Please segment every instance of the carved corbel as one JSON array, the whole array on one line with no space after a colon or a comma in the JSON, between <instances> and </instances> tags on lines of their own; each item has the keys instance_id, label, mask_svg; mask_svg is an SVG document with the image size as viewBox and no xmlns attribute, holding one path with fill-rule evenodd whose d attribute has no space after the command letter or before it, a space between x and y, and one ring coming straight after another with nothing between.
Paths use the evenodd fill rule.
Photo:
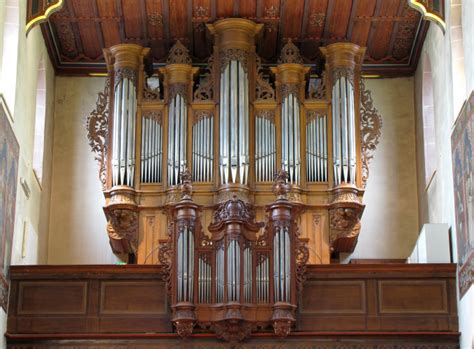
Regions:
<instances>
[{"instance_id":1,"label":"carved corbel","mask_svg":"<svg viewBox=\"0 0 474 349\"><path fill-rule=\"evenodd\" d=\"M138 230L139 226L138 213L138 207L135 201L135 191L127 187L119 186L110 191L107 205L103 208L108 222L107 231L110 239L110 243L114 253L121 253L136 254L138 243Z\"/></svg>"},{"instance_id":2,"label":"carved corbel","mask_svg":"<svg viewBox=\"0 0 474 349\"><path fill-rule=\"evenodd\" d=\"M329 209L330 231L330 237L331 251L336 254L342 252L349 253L353 252L356 245L360 230L360 221L365 205L362 204L358 195L358 191L354 186L346 184L338 187L333 191L334 197Z\"/></svg>"}]
</instances>

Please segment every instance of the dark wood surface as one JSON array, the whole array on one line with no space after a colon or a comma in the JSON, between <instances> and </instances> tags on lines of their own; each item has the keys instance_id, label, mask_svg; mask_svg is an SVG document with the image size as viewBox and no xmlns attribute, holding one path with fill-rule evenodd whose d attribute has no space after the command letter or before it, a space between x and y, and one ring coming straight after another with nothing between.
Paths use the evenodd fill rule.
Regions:
<instances>
[{"instance_id":1,"label":"dark wood surface","mask_svg":"<svg viewBox=\"0 0 474 349\"><path fill-rule=\"evenodd\" d=\"M159 266L128 266L58 266L12 267L7 335L11 348L26 348L28 343L38 343L34 347L62 348L63 340L82 340L80 348L88 348L99 339L104 341L104 348L114 341L130 341L143 344L143 348L153 347L151 343L159 338L169 340L169 346L179 342L171 328L165 286L161 279ZM297 324L289 339L302 338L303 343L312 343L317 340L324 344L336 339L347 338L347 343L356 343L363 338L369 338L363 343L373 343L368 348L377 348L378 342L393 343L444 343L446 348L456 347L458 340L458 324L456 304L455 274L456 266L451 264L356 264L352 265L326 265L308 266L303 292L300 297ZM249 343L256 340L266 345L277 340L269 329L258 333ZM200 339L216 343L212 334L196 331L191 340L202 346Z\"/></svg>"},{"instance_id":2,"label":"dark wood surface","mask_svg":"<svg viewBox=\"0 0 474 349\"><path fill-rule=\"evenodd\" d=\"M321 62L319 47L335 42L349 41L368 48L363 68L365 73L393 76L410 75L416 68L428 24L418 12L408 7L406 0L244 0L237 1L217 0L68 0L60 11L52 15L48 23L41 24L51 58L58 74L84 74L106 70L101 49L120 43L137 43L152 48L152 55L156 62L164 62L171 46L178 38L187 46L195 62L206 62L212 51L212 38L205 25L227 17L240 17L247 18L265 25L257 40L257 51L265 63L276 63L282 46L288 38L294 39L307 63Z\"/></svg>"}]
</instances>

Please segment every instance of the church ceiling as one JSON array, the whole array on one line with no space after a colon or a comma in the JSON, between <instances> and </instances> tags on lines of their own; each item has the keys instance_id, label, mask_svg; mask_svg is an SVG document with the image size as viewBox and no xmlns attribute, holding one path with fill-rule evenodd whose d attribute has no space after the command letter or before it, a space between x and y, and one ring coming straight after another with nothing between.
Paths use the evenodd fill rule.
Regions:
<instances>
[{"instance_id":1,"label":"church ceiling","mask_svg":"<svg viewBox=\"0 0 474 349\"><path fill-rule=\"evenodd\" d=\"M257 52L266 64L276 63L282 44L290 37L299 47L306 63L321 63L319 47L335 42L348 41L367 47L363 68L365 74L378 74L386 76L404 76L414 74L428 25L417 11L407 6L407 0L189 0L67 0L62 9L51 16L49 21L41 25L51 58L58 74L85 74L105 72L105 65L102 49L120 43L137 43L151 48L155 63L164 62L170 47L178 38L188 47L195 63L206 62L212 50L212 38L205 25L225 17L243 17L264 24L264 29L257 38Z\"/></svg>"}]
</instances>

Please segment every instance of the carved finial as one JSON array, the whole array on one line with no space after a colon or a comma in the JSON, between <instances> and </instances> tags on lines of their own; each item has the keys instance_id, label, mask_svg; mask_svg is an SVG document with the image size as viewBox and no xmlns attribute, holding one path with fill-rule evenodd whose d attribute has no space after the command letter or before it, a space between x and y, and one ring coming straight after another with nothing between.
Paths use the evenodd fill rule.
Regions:
<instances>
[{"instance_id":1,"label":"carved finial","mask_svg":"<svg viewBox=\"0 0 474 349\"><path fill-rule=\"evenodd\" d=\"M190 171L185 167L181 173L180 172L181 184L179 185L179 189L181 192L181 199L184 200L190 200L192 196L192 183L191 179L192 177Z\"/></svg>"},{"instance_id":2,"label":"carved finial","mask_svg":"<svg viewBox=\"0 0 474 349\"><path fill-rule=\"evenodd\" d=\"M302 64L303 60L300 54L299 50L296 45L292 42L291 37L287 42L282 48L280 57L278 61L278 64L289 63L293 63Z\"/></svg>"},{"instance_id":3,"label":"carved finial","mask_svg":"<svg viewBox=\"0 0 474 349\"><path fill-rule=\"evenodd\" d=\"M273 193L277 196L277 200L285 200L287 199L287 195L290 189L290 187L288 183L287 184L288 176L288 172L282 168L279 172L276 173L274 180L273 189Z\"/></svg>"},{"instance_id":4,"label":"carved finial","mask_svg":"<svg viewBox=\"0 0 474 349\"><path fill-rule=\"evenodd\" d=\"M192 61L189 55L189 52L187 48L178 40L177 41L170 50L170 52L168 58L166 62L168 64L192 64Z\"/></svg>"}]
</instances>

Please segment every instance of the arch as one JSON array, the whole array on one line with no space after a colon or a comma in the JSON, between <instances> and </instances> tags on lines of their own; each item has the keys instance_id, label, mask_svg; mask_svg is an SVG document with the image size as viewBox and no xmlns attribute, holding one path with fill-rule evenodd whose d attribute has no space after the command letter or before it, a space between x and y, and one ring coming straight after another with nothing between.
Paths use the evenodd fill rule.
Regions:
<instances>
[{"instance_id":1,"label":"arch","mask_svg":"<svg viewBox=\"0 0 474 349\"><path fill-rule=\"evenodd\" d=\"M7 104L13 116L14 115L17 71L18 51L20 19L19 2L18 0L5 0L4 17L3 39L2 60L2 67L0 79L0 90L3 94Z\"/></svg>"},{"instance_id":2,"label":"arch","mask_svg":"<svg viewBox=\"0 0 474 349\"><path fill-rule=\"evenodd\" d=\"M434 96L432 74L431 63L426 51L423 55L422 66L423 71L422 80L422 98L423 130L424 156L425 178L426 187L428 186L436 168L436 153L435 130L434 105Z\"/></svg>"},{"instance_id":3,"label":"arch","mask_svg":"<svg viewBox=\"0 0 474 349\"><path fill-rule=\"evenodd\" d=\"M38 68L37 75L36 98L35 126L34 131L33 165L33 170L40 184L42 183L43 168L44 146L45 119L46 113L46 75L44 57L41 56Z\"/></svg>"}]
</instances>

